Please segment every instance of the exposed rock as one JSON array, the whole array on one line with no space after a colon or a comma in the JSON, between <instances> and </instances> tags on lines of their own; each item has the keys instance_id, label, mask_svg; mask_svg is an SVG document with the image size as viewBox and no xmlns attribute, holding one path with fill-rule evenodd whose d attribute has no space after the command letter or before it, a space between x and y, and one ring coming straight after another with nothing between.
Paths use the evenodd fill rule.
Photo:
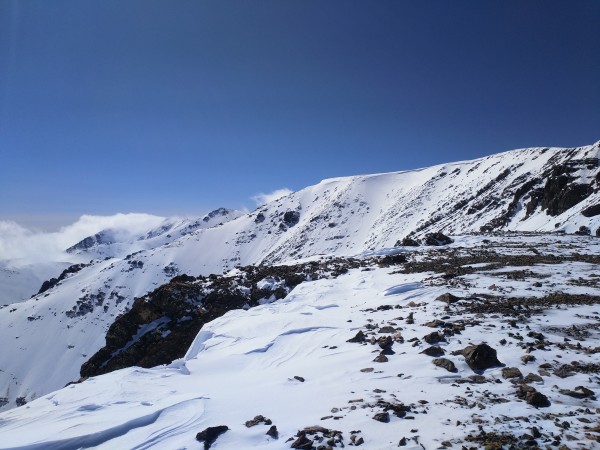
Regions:
<instances>
[{"instance_id":1,"label":"exposed rock","mask_svg":"<svg viewBox=\"0 0 600 450\"><path fill-rule=\"evenodd\" d=\"M297 439L291 444L291 448L295 449L306 450L311 450L313 445L313 441L312 440L307 438L305 433L301 432Z\"/></svg>"},{"instance_id":2,"label":"exposed rock","mask_svg":"<svg viewBox=\"0 0 600 450\"><path fill-rule=\"evenodd\" d=\"M379 355L372 361L382 363L387 362L389 361L387 357L383 354L381 354Z\"/></svg>"},{"instance_id":3,"label":"exposed rock","mask_svg":"<svg viewBox=\"0 0 600 450\"><path fill-rule=\"evenodd\" d=\"M506 367L502 369L502 374L503 378L507 379L516 378L523 378L523 376L521 372L518 368L510 367Z\"/></svg>"},{"instance_id":4,"label":"exposed rock","mask_svg":"<svg viewBox=\"0 0 600 450\"><path fill-rule=\"evenodd\" d=\"M279 435L277 428L275 425L272 425L266 433L266 435L267 435L275 439L278 439Z\"/></svg>"},{"instance_id":5,"label":"exposed rock","mask_svg":"<svg viewBox=\"0 0 600 450\"><path fill-rule=\"evenodd\" d=\"M539 392L534 388L526 384L522 384L518 386L517 393L517 397L525 400L529 404L536 407L546 407L550 406L550 402L548 398L543 394Z\"/></svg>"},{"instance_id":6,"label":"exposed rock","mask_svg":"<svg viewBox=\"0 0 600 450\"><path fill-rule=\"evenodd\" d=\"M204 442L204 449L208 450L211 446L216 440L219 436L229 430L228 426L222 425L221 426L209 427L204 430L196 434L196 440L201 441L199 442Z\"/></svg>"},{"instance_id":7,"label":"exposed rock","mask_svg":"<svg viewBox=\"0 0 600 450\"><path fill-rule=\"evenodd\" d=\"M595 399L595 393L591 390L582 386L577 386L574 390L564 389L560 389L559 391L561 394L580 399L587 398Z\"/></svg>"},{"instance_id":8,"label":"exposed rock","mask_svg":"<svg viewBox=\"0 0 600 450\"><path fill-rule=\"evenodd\" d=\"M361 343L365 342L366 338L365 334L360 330L359 330L357 334L352 338L346 341L346 342L353 343Z\"/></svg>"},{"instance_id":9,"label":"exposed rock","mask_svg":"<svg viewBox=\"0 0 600 450\"><path fill-rule=\"evenodd\" d=\"M58 283L66 278L70 275L78 272L82 269L88 266L90 264L74 264L65 269L57 278L52 278L43 282L38 292L38 294L45 292L58 284Z\"/></svg>"},{"instance_id":10,"label":"exposed rock","mask_svg":"<svg viewBox=\"0 0 600 450\"><path fill-rule=\"evenodd\" d=\"M300 213L297 211L286 211L283 216L283 222L287 227L291 227L295 225L299 222L300 217Z\"/></svg>"},{"instance_id":11,"label":"exposed rock","mask_svg":"<svg viewBox=\"0 0 600 450\"><path fill-rule=\"evenodd\" d=\"M295 379L301 382L305 382L305 378L300 376L294 376L294 380Z\"/></svg>"},{"instance_id":12,"label":"exposed rock","mask_svg":"<svg viewBox=\"0 0 600 450\"><path fill-rule=\"evenodd\" d=\"M444 355L445 351L440 347L436 345L429 347L421 352L419 353L434 357L439 357Z\"/></svg>"},{"instance_id":13,"label":"exposed rock","mask_svg":"<svg viewBox=\"0 0 600 450\"><path fill-rule=\"evenodd\" d=\"M477 371L485 370L491 367L496 367L502 365L497 358L497 352L487 344L483 343L478 345L470 345L455 353L463 354L466 362L472 370Z\"/></svg>"},{"instance_id":14,"label":"exposed rock","mask_svg":"<svg viewBox=\"0 0 600 450\"><path fill-rule=\"evenodd\" d=\"M444 335L436 331L429 334L423 337L423 340L429 344L436 344L440 342L446 342Z\"/></svg>"},{"instance_id":15,"label":"exposed rock","mask_svg":"<svg viewBox=\"0 0 600 450\"><path fill-rule=\"evenodd\" d=\"M586 217L591 217L595 216L600 215L600 204L596 204L582 210L580 213Z\"/></svg>"},{"instance_id":16,"label":"exposed rock","mask_svg":"<svg viewBox=\"0 0 600 450\"><path fill-rule=\"evenodd\" d=\"M420 246L420 242L419 241L408 236L400 240L395 243L395 247L401 246L416 247Z\"/></svg>"},{"instance_id":17,"label":"exposed rock","mask_svg":"<svg viewBox=\"0 0 600 450\"><path fill-rule=\"evenodd\" d=\"M389 349L393 344L393 340L391 336L382 336L384 337L380 337L377 341L378 344L381 349Z\"/></svg>"},{"instance_id":18,"label":"exposed rock","mask_svg":"<svg viewBox=\"0 0 600 450\"><path fill-rule=\"evenodd\" d=\"M390 421L390 417L388 412L379 412L381 413L376 413L373 417L373 419L380 422L387 423Z\"/></svg>"},{"instance_id":19,"label":"exposed rock","mask_svg":"<svg viewBox=\"0 0 600 450\"><path fill-rule=\"evenodd\" d=\"M266 425L271 425L272 421L262 415L257 415L251 420L249 420L245 422L245 426L249 428L258 425L258 424L262 423Z\"/></svg>"},{"instance_id":20,"label":"exposed rock","mask_svg":"<svg viewBox=\"0 0 600 450\"><path fill-rule=\"evenodd\" d=\"M453 362L448 359L444 358L437 358L432 361L434 365L445 369L450 372L455 373L459 371L457 369Z\"/></svg>"},{"instance_id":21,"label":"exposed rock","mask_svg":"<svg viewBox=\"0 0 600 450\"><path fill-rule=\"evenodd\" d=\"M441 246L450 244L454 242L454 240L440 232L436 232L434 233L430 233L426 234L425 239L425 244L431 246Z\"/></svg>"},{"instance_id":22,"label":"exposed rock","mask_svg":"<svg viewBox=\"0 0 600 450\"><path fill-rule=\"evenodd\" d=\"M452 304L457 302L462 299L450 293L446 293L437 297L435 300L444 302L448 304Z\"/></svg>"}]
</instances>

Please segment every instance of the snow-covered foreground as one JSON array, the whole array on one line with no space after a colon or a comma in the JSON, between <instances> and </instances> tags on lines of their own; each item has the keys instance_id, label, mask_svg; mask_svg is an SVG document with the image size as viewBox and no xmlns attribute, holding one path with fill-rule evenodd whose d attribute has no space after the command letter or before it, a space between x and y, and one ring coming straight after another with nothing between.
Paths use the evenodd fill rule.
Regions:
<instances>
[{"instance_id":1,"label":"snow-covered foreground","mask_svg":"<svg viewBox=\"0 0 600 450\"><path fill-rule=\"evenodd\" d=\"M509 445L535 440L540 447L600 448L597 393L600 388L597 371L600 316L598 264L592 259L599 245L594 237L516 236L507 238L464 237L456 243L453 258L482 255L473 249L495 252L488 260L439 271L420 272L409 265L352 269L340 277L302 283L283 300L246 310L232 311L204 326L185 357L166 367L124 369L75 384L0 415L1 448L83 448L204 448L194 437L207 427L225 425L230 428L212 444L215 449L288 448L298 439L298 431L314 425L341 432L345 446L357 443L368 449L410 448L421 449L480 447L495 441ZM484 341L491 345L503 365L475 372L456 351ZM523 260L514 259L514 266L492 267L489 261L503 257L559 256L555 263L523 265ZM531 386L549 400L549 406L535 406L516 396L520 385ZM458 369L454 373L431 363L435 358L422 353L433 342ZM270 427L262 423L248 428L244 423L260 414L277 426L278 439L265 434ZM448 257L449 253L430 251L415 254L415 264ZM505 311L485 308L504 298L522 299ZM311 429L305 438L317 441L327 430ZM447 302L435 299L448 291L463 300ZM365 342L346 342L360 331L365 335ZM569 296L567 300L547 300L556 292ZM518 368L523 378L509 372L506 368ZM387 335L392 345L380 345ZM328 437L313 447L327 444Z\"/></svg>"}]
</instances>

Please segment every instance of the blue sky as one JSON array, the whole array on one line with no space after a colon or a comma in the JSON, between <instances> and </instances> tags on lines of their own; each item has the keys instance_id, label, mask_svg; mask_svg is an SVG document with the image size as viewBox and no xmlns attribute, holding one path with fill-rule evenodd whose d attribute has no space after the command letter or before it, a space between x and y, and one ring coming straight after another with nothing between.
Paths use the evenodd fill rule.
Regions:
<instances>
[{"instance_id":1,"label":"blue sky","mask_svg":"<svg viewBox=\"0 0 600 450\"><path fill-rule=\"evenodd\" d=\"M163 215L199 214L220 206L253 208L252 196L282 188L299 189L328 177L409 169L529 146L578 146L600 140L600 1L350 1L259 1L46 0L0 1L0 220L15 220L28 226L51 227L68 222L82 214L141 212Z\"/></svg>"}]
</instances>

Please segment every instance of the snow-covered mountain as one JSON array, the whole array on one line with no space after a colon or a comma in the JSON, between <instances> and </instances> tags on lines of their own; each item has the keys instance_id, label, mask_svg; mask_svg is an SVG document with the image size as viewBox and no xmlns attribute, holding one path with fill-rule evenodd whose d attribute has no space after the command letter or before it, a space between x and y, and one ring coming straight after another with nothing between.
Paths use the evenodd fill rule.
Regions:
<instances>
[{"instance_id":1,"label":"snow-covered mountain","mask_svg":"<svg viewBox=\"0 0 600 450\"><path fill-rule=\"evenodd\" d=\"M418 170L330 179L271 202L248 214L225 210L192 222L167 223L141 236L122 236L107 229L68 248L73 261L88 264L30 300L0 308L0 341L4 343L0 358L0 397L5 398L3 409L14 407L18 398L29 401L78 379L80 366L105 345L105 333L116 318L130 307L135 299L159 287L178 274L205 275L229 271L240 265L277 264L314 258L320 255L352 256L374 252L400 244L408 236L418 241L428 233L440 231L452 235L484 231L543 231L596 234L600 226L600 142L589 146L569 149L537 148L512 151L475 160L440 165Z\"/></svg>"}]
</instances>

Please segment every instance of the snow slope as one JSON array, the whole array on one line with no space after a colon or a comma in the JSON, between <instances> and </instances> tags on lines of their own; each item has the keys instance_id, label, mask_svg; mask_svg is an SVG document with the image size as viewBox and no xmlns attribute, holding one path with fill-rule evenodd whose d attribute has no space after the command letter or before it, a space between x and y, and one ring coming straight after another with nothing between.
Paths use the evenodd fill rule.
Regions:
<instances>
[{"instance_id":1,"label":"snow slope","mask_svg":"<svg viewBox=\"0 0 600 450\"><path fill-rule=\"evenodd\" d=\"M203 328L185 357L168 366L151 369L128 368L72 385L0 415L0 431L3 449L127 448L200 449L203 445L195 440L195 434L209 426L226 425L231 429L217 439L214 449L288 448L302 428L315 425L341 431L345 445L364 439L363 449L395 449L403 438L407 449L430 449L464 445L482 447L481 431L500 433L517 442L531 440L532 426L538 430L537 444L568 441L569 448L598 448L599 433L588 431L598 422L595 412L600 405L595 398L575 398L565 393L583 385L597 393L600 381L597 374L577 373L562 379L556 368L572 362L598 363L597 355L573 346L565 348L563 342L576 327L589 333L586 338L576 340L586 349L598 344L599 305L552 305L530 314L476 314L463 309L462 302L447 307L435 298L449 290L463 299L501 293L534 301L556 291L574 295L600 295L597 274L598 264L568 261L571 254L599 254L599 242L591 237L519 235L504 237L464 237L453 245L459 255L471 255L473 249L504 255L531 255L534 247L540 254L562 256L564 263L524 266L530 273L520 280L504 275L512 268L488 269L481 263L458 283L433 272L401 273L397 267L356 269L336 278L302 283L283 300L251 309L231 311ZM484 341L497 350L500 363L537 375L529 382L552 402L549 407L537 408L516 397L517 386L503 375L502 367L487 368L479 379L461 356L451 356L451 352ZM454 374L432 364L433 357L420 353L429 346L423 337L439 329L430 323L435 319L465 327L439 344L458 369ZM370 336L377 338L397 332L388 363L373 362L381 348L368 342ZM243 424L260 413L277 426L279 440L265 434L269 427L261 424L249 428ZM374 420L388 405L403 405L405 416L389 413L388 422ZM526 349L534 343L531 333L541 333L543 346L531 353ZM368 335L366 344L348 342L359 330ZM437 257L434 250L423 250L417 260ZM534 354L535 362L524 363L521 356ZM571 282L580 279L596 283L586 286ZM464 300L464 306L477 307L478 302ZM544 286L531 289L539 279Z\"/></svg>"},{"instance_id":2,"label":"snow slope","mask_svg":"<svg viewBox=\"0 0 600 450\"><path fill-rule=\"evenodd\" d=\"M249 214L210 218L210 227L202 223L173 225L132 241L122 242L100 238L73 250L70 254L93 263L48 291L20 304L13 304L0 309L0 342L7 343L0 357L0 396L8 399L4 409L14 407L17 397L31 400L77 379L80 365L104 345L104 335L115 317L127 309L134 299L161 285L175 275L183 273L194 275L225 272L238 265L282 263L322 255L353 255L391 247L408 234L418 237L432 231L459 234L482 229L534 231L563 231L571 233L586 225L593 234L600 225L600 215L585 216L580 212L600 203L598 167L600 143L575 149L539 148L512 151L475 160L442 165L411 171L330 179L267 204ZM555 195L555 189L570 196Z\"/></svg>"}]
</instances>

